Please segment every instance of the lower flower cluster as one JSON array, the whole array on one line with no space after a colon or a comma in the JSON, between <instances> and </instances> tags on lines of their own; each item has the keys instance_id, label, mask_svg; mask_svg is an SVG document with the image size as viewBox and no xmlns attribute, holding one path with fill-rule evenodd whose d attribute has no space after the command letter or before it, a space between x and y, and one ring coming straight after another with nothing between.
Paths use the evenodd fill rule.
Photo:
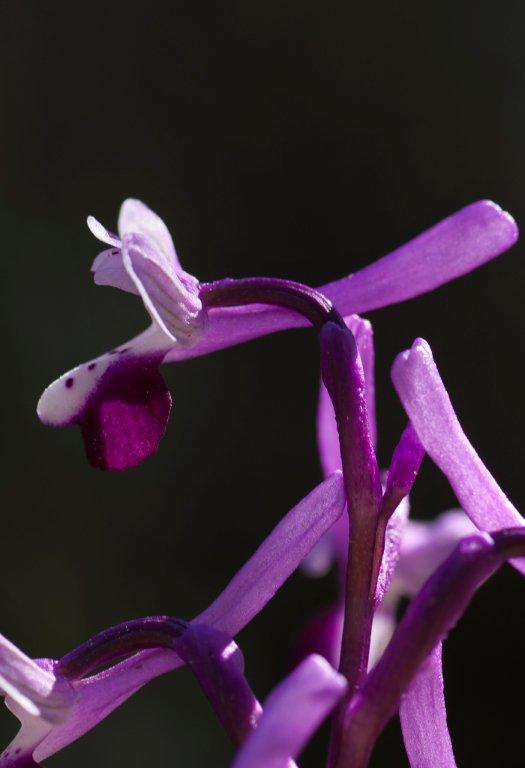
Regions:
<instances>
[{"instance_id":1,"label":"lower flower cluster","mask_svg":"<svg viewBox=\"0 0 525 768\"><path fill-rule=\"evenodd\" d=\"M288 512L208 608L189 621L164 615L135 619L102 631L60 659L32 659L0 635L0 689L10 710L21 720L18 735L0 756L0 768L36 766L89 731L149 681L186 664L236 749L232 768L291 768L322 721L331 716L331 734L327 760L328 768L366 768L381 730L398 712L407 755L412 768L454 768L455 760L447 724L442 666L442 645L480 587L506 562L525 574L525 527L523 518L504 494L463 432L427 342L419 338L393 362L392 382L409 419L384 473L377 464L373 336L371 324L356 314L428 291L499 254L514 243L517 233L513 220L492 203L475 203L364 270L318 290L289 281L265 277L202 283L181 269L167 226L139 201L127 200L121 209L118 237L90 217L90 230L109 247L96 258L93 268L97 282L139 294L150 316L152 327L131 342L67 373L45 391L37 411L44 422L55 425L80 424L90 463L105 469L127 469L154 453L163 435L171 400L158 366L248 340L262 334L305 324L313 326L319 338L322 377L317 422L319 453L325 479ZM261 705L245 676L243 656L234 639L300 566L312 578L335 566L340 579L338 601L303 629L298 664ZM425 453L446 476L462 508L448 511L428 524L409 519L409 497ZM411 601L400 622L397 618L401 598Z\"/></svg>"}]
</instances>

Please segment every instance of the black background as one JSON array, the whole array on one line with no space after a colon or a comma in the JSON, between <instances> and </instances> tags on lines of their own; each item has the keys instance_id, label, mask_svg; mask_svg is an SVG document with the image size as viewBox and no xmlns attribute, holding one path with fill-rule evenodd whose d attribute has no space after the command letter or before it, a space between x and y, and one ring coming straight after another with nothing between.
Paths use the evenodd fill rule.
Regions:
<instances>
[{"instance_id":1,"label":"black background","mask_svg":"<svg viewBox=\"0 0 525 768\"><path fill-rule=\"evenodd\" d=\"M292 331L164 370L174 397L173 417L159 454L136 471L110 476L87 467L77 429L52 432L38 423L34 406L42 388L64 370L131 337L145 325L145 312L135 297L93 286L88 267L98 250L83 221L90 212L113 228L122 199L137 196L165 217L184 266L203 280L225 276L278 275L317 285L363 266L472 200L489 196L525 222L525 5L518 3L422 2L381 3L268 1L147 3L134 11L129 3L11 2L0 5L0 217L2 240L0 295L3 365L1 408L2 577L0 595L1 630L31 655L57 657L103 627L131 617L162 612L189 618L205 607L281 516L320 480L313 423L319 370L313 333ZM406 304L374 313L381 465L386 465L405 418L388 379L393 356L419 335L428 339L467 433L512 500L522 505L522 370L523 246L519 246L469 277ZM523 586L509 567L484 588L445 647L445 665L450 725L460 765L522 765L523 707L514 692L522 688ZM52 766L227 766L232 751L189 674L184 669L148 686L94 731L48 763ZM332 597L332 581L312 582L297 574L239 639L253 686L261 698L287 672L294 636L305 619ZM447 483L427 459L413 495L414 515L428 518L455 503ZM395 723L380 742L374 765L406 766ZM316 738L302 765L322 765L323 738ZM1 722L6 740L16 724L6 712Z\"/></svg>"}]
</instances>

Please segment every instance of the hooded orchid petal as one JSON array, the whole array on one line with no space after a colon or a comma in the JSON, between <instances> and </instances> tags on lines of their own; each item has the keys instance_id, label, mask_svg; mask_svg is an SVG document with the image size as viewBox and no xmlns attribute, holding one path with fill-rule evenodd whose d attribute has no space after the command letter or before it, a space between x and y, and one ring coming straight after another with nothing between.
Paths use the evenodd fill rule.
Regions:
<instances>
[{"instance_id":1,"label":"hooded orchid petal","mask_svg":"<svg viewBox=\"0 0 525 768\"><path fill-rule=\"evenodd\" d=\"M265 702L263 714L256 729L250 734L233 763L232 768L289 768L291 759L297 757L320 724L342 697L346 689L346 680L340 675L320 656L312 655L307 658L282 682L274 689Z\"/></svg>"},{"instance_id":2,"label":"hooded orchid petal","mask_svg":"<svg viewBox=\"0 0 525 768\"><path fill-rule=\"evenodd\" d=\"M343 512L345 503L342 475L338 472L317 487L285 516L212 604L192 621L191 625L207 625L231 636L235 635L259 613L300 563L311 548ZM35 754L35 760L43 760L71 743L90 730L144 685L156 677L181 666L184 662L173 650L163 649L142 651L99 673L71 683L77 695L64 722L53 727L43 739Z\"/></svg>"},{"instance_id":3,"label":"hooded orchid petal","mask_svg":"<svg viewBox=\"0 0 525 768\"><path fill-rule=\"evenodd\" d=\"M196 292L188 291L173 269L169 273L159 265L159 260L149 241L141 235L132 234L124 236L122 250L122 260L127 273L138 291L153 322L160 327L172 343L189 344L193 343L202 331L204 320L201 302Z\"/></svg>"},{"instance_id":4,"label":"hooded orchid petal","mask_svg":"<svg viewBox=\"0 0 525 768\"><path fill-rule=\"evenodd\" d=\"M397 356L392 369L392 377L395 388L424 448L448 479L463 509L479 529L491 531L525 525L525 521L500 488L472 446L462 429L433 359L430 347L426 341L418 338L410 349ZM525 562L515 562L516 567L525 573Z\"/></svg>"},{"instance_id":5,"label":"hooded orchid petal","mask_svg":"<svg viewBox=\"0 0 525 768\"><path fill-rule=\"evenodd\" d=\"M439 643L415 677L402 698L399 712L404 742L410 764L413 768L457 768L447 723L442 666L442 644Z\"/></svg>"}]
</instances>

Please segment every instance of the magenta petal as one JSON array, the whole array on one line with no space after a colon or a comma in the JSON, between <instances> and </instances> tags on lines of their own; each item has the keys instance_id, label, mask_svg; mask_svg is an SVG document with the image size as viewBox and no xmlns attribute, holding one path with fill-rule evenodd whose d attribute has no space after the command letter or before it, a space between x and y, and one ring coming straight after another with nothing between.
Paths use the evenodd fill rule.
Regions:
<instances>
[{"instance_id":1,"label":"magenta petal","mask_svg":"<svg viewBox=\"0 0 525 768\"><path fill-rule=\"evenodd\" d=\"M442 666L442 644L439 643L414 679L402 698L399 712L404 741L411 768L457 768L447 723Z\"/></svg>"},{"instance_id":2,"label":"magenta petal","mask_svg":"<svg viewBox=\"0 0 525 768\"><path fill-rule=\"evenodd\" d=\"M430 291L462 275L466 274L509 249L516 241L518 234L517 227L511 216L489 201L481 201L472 204L452 215L391 253L356 273L318 288L335 304L341 314L346 316L390 305ZM291 328L307 326L307 322L291 311L263 306L216 309L210 311L208 331L198 343L189 349L173 348L165 360L171 362L208 353L253 339L263 335Z\"/></svg>"},{"instance_id":3,"label":"magenta petal","mask_svg":"<svg viewBox=\"0 0 525 768\"><path fill-rule=\"evenodd\" d=\"M161 359L128 358L118 360L107 369L77 420L81 428L88 460L92 466L106 470L124 470L137 466L156 451L165 432L171 408L171 396L158 369Z\"/></svg>"},{"instance_id":4,"label":"magenta petal","mask_svg":"<svg viewBox=\"0 0 525 768\"><path fill-rule=\"evenodd\" d=\"M374 600L374 607L377 609L381 604L391 584L396 567L400 558L400 554L402 542L408 521L409 507L408 501L404 500L399 504L389 520L386 528L384 549L378 578Z\"/></svg>"},{"instance_id":5,"label":"magenta petal","mask_svg":"<svg viewBox=\"0 0 525 768\"><path fill-rule=\"evenodd\" d=\"M210 607L194 619L194 624L207 624L230 635L236 634L259 613L300 563L310 549L343 512L345 499L341 473L338 472L315 489L286 515L232 580ZM75 683L74 687L79 695L66 722L52 730L35 753L36 760L45 759L74 741L94 727L150 680L183 665L182 660L171 650L148 650L139 653L98 674Z\"/></svg>"},{"instance_id":6,"label":"magenta petal","mask_svg":"<svg viewBox=\"0 0 525 768\"><path fill-rule=\"evenodd\" d=\"M264 712L256 729L250 734L233 763L232 768L289 768L289 761L298 755L321 723L344 694L347 682L320 656L312 655L306 659L282 682L274 689L264 704Z\"/></svg>"},{"instance_id":7,"label":"magenta petal","mask_svg":"<svg viewBox=\"0 0 525 768\"><path fill-rule=\"evenodd\" d=\"M499 529L523 526L525 521L505 495L479 457L463 431L455 413L449 397L433 359L430 347L423 339L417 339L411 349L398 355L392 369L392 378L398 394L424 448L448 479L463 509L480 530L495 531ZM525 574L525 562L513 563Z\"/></svg>"}]
</instances>

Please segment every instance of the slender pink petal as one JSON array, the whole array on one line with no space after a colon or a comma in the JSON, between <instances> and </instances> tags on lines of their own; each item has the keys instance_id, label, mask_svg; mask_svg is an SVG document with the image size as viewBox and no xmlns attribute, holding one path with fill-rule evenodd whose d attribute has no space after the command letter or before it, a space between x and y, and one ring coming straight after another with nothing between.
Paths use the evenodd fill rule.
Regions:
<instances>
[{"instance_id":1,"label":"slender pink petal","mask_svg":"<svg viewBox=\"0 0 525 768\"><path fill-rule=\"evenodd\" d=\"M298 755L321 723L344 694L347 682L320 656L312 655L307 658L281 683L272 692L264 704L264 712L257 727L249 736L234 761L232 768L289 768L290 760Z\"/></svg>"},{"instance_id":2,"label":"slender pink petal","mask_svg":"<svg viewBox=\"0 0 525 768\"><path fill-rule=\"evenodd\" d=\"M300 563L308 551L343 512L345 501L341 474L337 473L316 488L287 514L209 608L195 618L193 624L207 624L230 635L235 635L259 613ZM73 742L96 725L150 680L182 665L182 661L172 650L142 651L99 674L74 683L78 697L66 722L52 730L35 753L35 759L43 760Z\"/></svg>"},{"instance_id":3,"label":"slender pink petal","mask_svg":"<svg viewBox=\"0 0 525 768\"><path fill-rule=\"evenodd\" d=\"M380 606L392 582L393 576L399 560L402 542L407 527L409 510L408 500L405 498L399 504L394 512L391 516L388 522L385 534L385 542L382 560L376 588L374 602L376 609Z\"/></svg>"},{"instance_id":4,"label":"slender pink petal","mask_svg":"<svg viewBox=\"0 0 525 768\"><path fill-rule=\"evenodd\" d=\"M417 339L410 350L403 352L396 358L392 370L392 378L400 399L426 451L447 477L463 509L480 530L495 531L499 529L523 526L525 521L502 491L475 451L462 429L433 359L430 347L423 339ZM525 562L517 561L513 564L525 573Z\"/></svg>"},{"instance_id":5,"label":"slender pink petal","mask_svg":"<svg viewBox=\"0 0 525 768\"><path fill-rule=\"evenodd\" d=\"M319 290L327 296L344 316L368 311L400 302L432 290L475 269L509 249L516 241L518 234L517 227L511 216L489 201L481 201L472 204L452 215L398 249L354 274L323 286ZM208 331L198 344L186 350L174 347L167 355L166 362L171 362L208 353L287 328L304 327L307 323L294 313L284 309L261 307L241 307L210 310Z\"/></svg>"},{"instance_id":6,"label":"slender pink petal","mask_svg":"<svg viewBox=\"0 0 525 768\"><path fill-rule=\"evenodd\" d=\"M447 723L442 666L442 644L439 643L415 677L407 691L403 695L399 711L404 741L410 764L413 768L457 768Z\"/></svg>"}]
</instances>

